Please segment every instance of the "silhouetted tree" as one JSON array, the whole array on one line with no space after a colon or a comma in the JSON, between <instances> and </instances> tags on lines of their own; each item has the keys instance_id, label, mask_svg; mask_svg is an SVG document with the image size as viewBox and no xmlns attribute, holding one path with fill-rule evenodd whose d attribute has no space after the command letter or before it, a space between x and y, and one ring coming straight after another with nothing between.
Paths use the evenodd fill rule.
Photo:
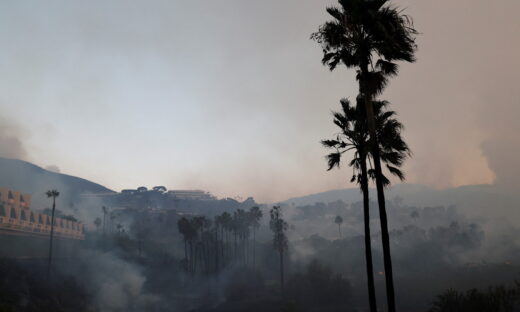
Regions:
<instances>
[{"instance_id":1,"label":"silhouetted tree","mask_svg":"<svg viewBox=\"0 0 520 312\"><path fill-rule=\"evenodd\" d=\"M54 225L54 216L56 205L56 197L58 197L60 193L56 190L50 190L46 192L47 197L50 198L52 197L53 200L51 218L51 228L49 246L48 264L47 271L47 278L50 278L50 274L52 261L52 249L53 245Z\"/></svg>"},{"instance_id":2,"label":"silhouetted tree","mask_svg":"<svg viewBox=\"0 0 520 312\"><path fill-rule=\"evenodd\" d=\"M388 0L339 0L340 7L328 7L327 11L334 19L325 23L310 37L322 45L324 55L322 61L332 71L341 63L350 68L355 68L357 73L356 77L359 83L359 90L364 99L365 103L375 175L381 226L388 307L389 312L395 312L395 298L388 228L384 194L384 184L377 141L376 128L372 99L383 90L387 83L388 78L397 74L398 68L396 61L415 62L414 54L416 49L415 38L417 32L414 28L410 17L403 15L401 11L390 5Z\"/></svg>"},{"instance_id":3,"label":"silhouetted tree","mask_svg":"<svg viewBox=\"0 0 520 312\"><path fill-rule=\"evenodd\" d=\"M367 168L367 161L371 155L368 129L366 119L366 111L363 101L358 96L358 102L355 107L346 99L341 100L342 111L333 113L335 123L341 130L334 140L325 140L321 142L325 147L337 150L327 156L329 170L335 167L339 167L342 155L349 151L354 151L353 158L349 163L354 172L351 181L359 183L363 196L363 206L365 230L365 251L370 305L372 310L376 308L375 288L373 278L370 230L369 196L368 177L374 178L373 170ZM378 142L381 158L385 163L390 173L395 175L403 181L404 175L399 168L410 153L408 146L403 140L401 136L402 125L394 118L395 112L386 109L389 103L385 101L375 101L373 104L376 117L377 134L381 138ZM383 175L385 186L391 182Z\"/></svg>"},{"instance_id":4,"label":"silhouetted tree","mask_svg":"<svg viewBox=\"0 0 520 312\"><path fill-rule=\"evenodd\" d=\"M186 269L191 273L193 269L192 261L193 263L193 239L196 235L196 231L193 226L193 222L192 224L187 218L183 217L177 221L178 230L183 237L184 242L185 258ZM188 251L188 243L189 245L189 254Z\"/></svg>"},{"instance_id":5,"label":"silhouetted tree","mask_svg":"<svg viewBox=\"0 0 520 312\"><path fill-rule=\"evenodd\" d=\"M226 232L223 235L223 240L225 241L224 245L222 249L223 259L228 258L229 258L229 234L231 233L232 229L232 217L230 213L226 212L224 212L221 216L222 231ZM227 250L227 256L225 253L226 248Z\"/></svg>"},{"instance_id":6,"label":"silhouetted tree","mask_svg":"<svg viewBox=\"0 0 520 312\"><path fill-rule=\"evenodd\" d=\"M108 212L108 211L107 207L103 206L102 205L103 219L103 235L105 235L106 225L106 216Z\"/></svg>"},{"instance_id":7,"label":"silhouetted tree","mask_svg":"<svg viewBox=\"0 0 520 312\"><path fill-rule=\"evenodd\" d=\"M114 224L116 217L116 215L114 211L112 211L111 213L110 211L109 218L109 232L112 234L114 230Z\"/></svg>"},{"instance_id":8,"label":"silhouetted tree","mask_svg":"<svg viewBox=\"0 0 520 312\"><path fill-rule=\"evenodd\" d=\"M259 207L255 206L250 209L249 213L250 219L250 223L252 227L253 231L253 267L257 266L256 265L256 232L260 225L260 219L262 218L263 214Z\"/></svg>"},{"instance_id":9,"label":"silhouetted tree","mask_svg":"<svg viewBox=\"0 0 520 312\"><path fill-rule=\"evenodd\" d=\"M99 235L99 227L100 227L102 222L100 218L99 217L94 220L94 224L96 227L96 229Z\"/></svg>"},{"instance_id":10,"label":"silhouetted tree","mask_svg":"<svg viewBox=\"0 0 520 312\"><path fill-rule=\"evenodd\" d=\"M415 210L411 212L410 215L410 216L414 221L418 219L419 217L419 212Z\"/></svg>"},{"instance_id":11,"label":"silhouetted tree","mask_svg":"<svg viewBox=\"0 0 520 312\"><path fill-rule=\"evenodd\" d=\"M282 294L283 294L284 284L284 254L288 247L288 242L286 232L288 228L288 224L283 218L280 206L274 206L270 211L270 228L273 233L273 246L275 250L279 253L280 265L280 282Z\"/></svg>"},{"instance_id":12,"label":"silhouetted tree","mask_svg":"<svg viewBox=\"0 0 520 312\"><path fill-rule=\"evenodd\" d=\"M343 222L343 218L340 216L336 216L334 220L334 221L338 226L339 237L341 240L342 235L341 234L341 226Z\"/></svg>"}]
</instances>

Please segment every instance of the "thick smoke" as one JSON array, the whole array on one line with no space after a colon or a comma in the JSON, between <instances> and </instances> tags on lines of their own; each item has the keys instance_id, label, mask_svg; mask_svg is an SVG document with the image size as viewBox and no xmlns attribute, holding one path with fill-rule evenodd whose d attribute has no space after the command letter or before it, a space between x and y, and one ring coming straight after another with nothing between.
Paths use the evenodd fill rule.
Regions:
<instances>
[{"instance_id":1,"label":"thick smoke","mask_svg":"<svg viewBox=\"0 0 520 312\"><path fill-rule=\"evenodd\" d=\"M520 43L517 33L520 28L520 20L513 15L520 9L520 2L508 0L498 2L462 0L458 1L443 0L432 2L422 2L402 0L397 2L414 18L416 28L420 31L417 42L419 47L417 64L402 66L399 77L393 80L385 95L389 97L407 127L405 132L415 156L406 164L410 182L445 187L496 182L502 186L518 185L518 166L514 154L520 152L517 133L519 129L516 119L520 114L518 107L520 99L517 83L520 79L520 64L517 59L520 52ZM443 16L440 23L438 16Z\"/></svg>"},{"instance_id":2,"label":"thick smoke","mask_svg":"<svg viewBox=\"0 0 520 312\"><path fill-rule=\"evenodd\" d=\"M55 165L48 165L50 166L46 166L45 169L52 172L57 173L61 173L61 171L59 167Z\"/></svg>"},{"instance_id":3,"label":"thick smoke","mask_svg":"<svg viewBox=\"0 0 520 312\"><path fill-rule=\"evenodd\" d=\"M4 117L0 117L0 157L19 159L27 159L28 153L26 147L24 143L23 138L27 133L15 122Z\"/></svg>"}]
</instances>

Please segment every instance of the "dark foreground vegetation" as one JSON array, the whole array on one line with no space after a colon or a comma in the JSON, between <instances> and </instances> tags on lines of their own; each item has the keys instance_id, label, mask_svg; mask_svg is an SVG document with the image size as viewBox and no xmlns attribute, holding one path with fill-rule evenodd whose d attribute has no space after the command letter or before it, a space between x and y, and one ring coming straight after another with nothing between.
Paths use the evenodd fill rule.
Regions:
<instances>
[{"instance_id":1,"label":"dark foreground vegetation","mask_svg":"<svg viewBox=\"0 0 520 312\"><path fill-rule=\"evenodd\" d=\"M319 203L307 206L280 206L278 216L272 207L232 210L215 215L190 215L173 211L106 209L113 221L86 234L86 240L66 249L59 241L55 247L50 280L46 278L47 261L44 249L41 258L21 259L3 259L0 263L0 305L4 311L310 311L368 311L365 273L362 201L350 204L339 201L327 204ZM495 243L479 224L460 214L456 208L402 206L398 199L387 202L393 213L391 236L396 276L397 308L402 311L471 311L475 305L483 309L474 311L517 311L518 286L513 283L519 276L519 248L513 244L506 245L493 262L484 256ZM384 298L384 267L379 244L373 246L376 296ZM99 208L97 215L102 218L105 211ZM373 233L373 241L379 240L378 233ZM280 251L284 253L281 267ZM489 289L489 285L504 285ZM371 220L377 222L377 215Z\"/></svg>"}]
</instances>

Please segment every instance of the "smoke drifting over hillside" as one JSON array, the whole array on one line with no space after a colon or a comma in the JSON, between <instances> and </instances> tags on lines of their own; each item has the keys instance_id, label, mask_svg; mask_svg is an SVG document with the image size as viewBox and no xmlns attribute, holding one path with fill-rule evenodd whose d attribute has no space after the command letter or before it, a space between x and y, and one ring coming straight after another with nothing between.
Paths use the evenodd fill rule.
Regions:
<instances>
[{"instance_id":1,"label":"smoke drifting over hillside","mask_svg":"<svg viewBox=\"0 0 520 312\"><path fill-rule=\"evenodd\" d=\"M421 33L417 41L419 47L417 64L403 66L398 79L392 82L385 94L393 101L406 127L405 134L414 152L414 157L407 165L410 182L443 187L494 182L504 184L516 183L517 162L510 155L520 152L517 133L520 129L516 120L520 113L518 108L520 99L517 84L520 79L520 64L517 57L520 53L520 42L517 34L520 29L520 20L513 15L520 9L520 2L508 0L496 2L463 0L459 1L442 0L433 2L425 1L420 2L403 0L396 3L406 9L406 13L414 17L415 26Z\"/></svg>"},{"instance_id":2,"label":"smoke drifting over hillside","mask_svg":"<svg viewBox=\"0 0 520 312\"><path fill-rule=\"evenodd\" d=\"M343 97L354 97L357 91L353 73L341 68L332 74L320 64L321 50L308 36L328 17L323 7L335 1L226 1L178 2L154 1L129 5L124 1L105 2L101 1L23 5L19 2L3 4L0 13L4 31L0 32L0 63L3 69L0 75L1 106L15 116L23 116L31 135L31 158L40 165L56 164L65 172L91 179L115 189L122 189L134 185L166 185L171 188L201 187L221 196L252 196L263 202L271 202L315 192L345 187L349 176L346 170L328 173L319 141L334 133L329 112L338 108L338 100ZM406 128L404 133L415 155L405 167L410 182L443 187L482 183L514 183L516 174L510 174L516 161L507 157L518 150L514 134L519 130L513 116L518 116L518 93L515 89L519 76L518 1L449 0L423 1L400 0L394 2L414 18L419 31L417 63L402 66L398 79L393 79L384 95L394 106ZM2 150L10 156L27 156L20 137L8 136L2 140L16 147ZM60 125L50 136L42 128L55 123Z\"/></svg>"},{"instance_id":3,"label":"smoke drifting over hillside","mask_svg":"<svg viewBox=\"0 0 520 312\"><path fill-rule=\"evenodd\" d=\"M25 133L19 125L12 121L0 116L0 157L12 158L19 159L26 159L28 153L25 145L22 138Z\"/></svg>"}]
</instances>

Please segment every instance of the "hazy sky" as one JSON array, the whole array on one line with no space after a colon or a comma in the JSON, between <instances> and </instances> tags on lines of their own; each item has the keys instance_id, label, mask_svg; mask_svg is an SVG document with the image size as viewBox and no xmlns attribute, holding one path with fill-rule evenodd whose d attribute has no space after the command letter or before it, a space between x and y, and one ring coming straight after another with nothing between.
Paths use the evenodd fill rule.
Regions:
<instances>
[{"instance_id":1,"label":"hazy sky","mask_svg":"<svg viewBox=\"0 0 520 312\"><path fill-rule=\"evenodd\" d=\"M219 196L253 196L260 201L274 201L304 194L349 186L350 169L326 173L325 152L318 142L336 133L329 112L339 108L340 97L354 97L357 89L352 73L342 68L332 73L321 65L321 48L308 38L328 17L323 9L334 1L301 0L220 1L4 1L0 2L0 155L25 159L41 166L55 165L64 173L80 176L114 189L161 185L172 188L197 188L209 190ZM415 18L416 29L420 30L418 63L404 65L383 96L393 102L406 128L405 135L415 155L406 165L408 181L441 187L479 183L497 183L515 187L519 186L520 167L517 163L520 141L518 136L520 111L520 1L516 0L405 0L394 2Z\"/></svg>"}]
</instances>

